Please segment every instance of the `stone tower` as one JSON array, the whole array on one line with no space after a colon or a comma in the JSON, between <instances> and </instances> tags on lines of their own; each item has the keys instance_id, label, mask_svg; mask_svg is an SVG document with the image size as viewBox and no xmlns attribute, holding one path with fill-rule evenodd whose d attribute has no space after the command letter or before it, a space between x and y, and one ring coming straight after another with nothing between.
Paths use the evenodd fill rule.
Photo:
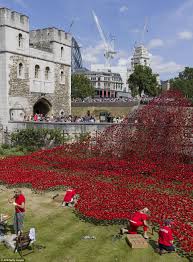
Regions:
<instances>
[{"instance_id":1,"label":"stone tower","mask_svg":"<svg viewBox=\"0 0 193 262\"><path fill-rule=\"evenodd\" d=\"M9 66L12 59L11 57L14 56L20 57L22 60L29 55L29 20L27 16L18 13L10 10L6 8L0 8L0 40L1 38L0 45L0 122L7 125L7 124L10 119L10 103L15 103L11 100L9 96L10 90L10 70ZM18 113L24 114L24 112L21 112L18 107Z\"/></svg>"},{"instance_id":2,"label":"stone tower","mask_svg":"<svg viewBox=\"0 0 193 262\"><path fill-rule=\"evenodd\" d=\"M140 46L135 47L134 54L131 60L131 70L134 71L135 64L136 65L143 65L151 67L150 66L150 59L149 54L147 48L146 48L142 45L138 45Z\"/></svg>"},{"instance_id":3,"label":"stone tower","mask_svg":"<svg viewBox=\"0 0 193 262\"><path fill-rule=\"evenodd\" d=\"M45 115L50 115L52 114L57 116L62 112L67 115L71 113L71 44L72 38L70 34L56 28L48 28L29 31L29 18L22 14L10 10L6 8L0 8L0 97L0 123L7 126L9 121L23 121L25 117L32 115L35 113L41 113Z\"/></svg>"}]
</instances>

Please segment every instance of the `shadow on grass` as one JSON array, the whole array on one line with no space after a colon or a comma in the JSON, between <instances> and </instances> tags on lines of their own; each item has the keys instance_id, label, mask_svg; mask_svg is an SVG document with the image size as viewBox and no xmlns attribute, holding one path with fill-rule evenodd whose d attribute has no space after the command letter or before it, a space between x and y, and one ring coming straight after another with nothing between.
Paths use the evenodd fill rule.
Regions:
<instances>
[{"instance_id":1,"label":"shadow on grass","mask_svg":"<svg viewBox=\"0 0 193 262\"><path fill-rule=\"evenodd\" d=\"M155 240L151 239L148 240L150 241L148 241L151 246L154 250L155 252L156 248L158 248L157 242Z\"/></svg>"}]
</instances>

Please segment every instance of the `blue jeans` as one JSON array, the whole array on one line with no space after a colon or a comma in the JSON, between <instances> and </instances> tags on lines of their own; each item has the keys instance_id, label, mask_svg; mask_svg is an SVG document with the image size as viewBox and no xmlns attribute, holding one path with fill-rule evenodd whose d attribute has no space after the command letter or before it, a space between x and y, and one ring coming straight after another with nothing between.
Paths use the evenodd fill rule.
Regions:
<instances>
[{"instance_id":1,"label":"blue jeans","mask_svg":"<svg viewBox=\"0 0 193 262\"><path fill-rule=\"evenodd\" d=\"M169 246L166 246L162 244L159 244L159 249L161 250L165 250L169 252L171 252L175 251L175 247L173 245Z\"/></svg>"},{"instance_id":2,"label":"blue jeans","mask_svg":"<svg viewBox=\"0 0 193 262\"><path fill-rule=\"evenodd\" d=\"M24 215L26 215L22 212L18 212L20 213L15 213L13 227L14 225L14 230L16 234L23 229Z\"/></svg>"}]
</instances>

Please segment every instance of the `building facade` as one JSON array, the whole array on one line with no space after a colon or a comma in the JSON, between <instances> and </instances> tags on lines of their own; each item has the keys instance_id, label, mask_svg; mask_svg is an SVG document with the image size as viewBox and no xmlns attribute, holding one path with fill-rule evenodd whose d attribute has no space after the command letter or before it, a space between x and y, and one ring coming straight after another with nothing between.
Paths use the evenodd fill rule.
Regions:
<instances>
[{"instance_id":1,"label":"building facade","mask_svg":"<svg viewBox=\"0 0 193 262\"><path fill-rule=\"evenodd\" d=\"M75 39L76 38L72 37L72 63L71 61L72 67L72 73L76 72L76 70L83 68L82 59L82 57L79 44L78 43Z\"/></svg>"},{"instance_id":2,"label":"building facade","mask_svg":"<svg viewBox=\"0 0 193 262\"><path fill-rule=\"evenodd\" d=\"M26 117L37 113L58 115L62 112L65 114L71 114L71 45L72 39L71 35L61 30L54 28L41 29L29 31L29 18L25 15L10 10L6 8L0 8L0 123L7 125L10 120L22 120Z\"/></svg>"},{"instance_id":3,"label":"building facade","mask_svg":"<svg viewBox=\"0 0 193 262\"><path fill-rule=\"evenodd\" d=\"M95 71L91 71L83 69L84 70L76 70L76 74L83 74L90 80L96 91L96 97L108 98L112 97L113 98L117 97L117 93L121 91L123 91L123 84L122 79L119 73L112 73L111 70Z\"/></svg>"},{"instance_id":4,"label":"building facade","mask_svg":"<svg viewBox=\"0 0 193 262\"><path fill-rule=\"evenodd\" d=\"M136 65L141 65L150 67L150 58L147 48L144 47L146 46L140 45L138 46L136 46L134 52L133 57L131 59L131 69L133 72Z\"/></svg>"}]
</instances>

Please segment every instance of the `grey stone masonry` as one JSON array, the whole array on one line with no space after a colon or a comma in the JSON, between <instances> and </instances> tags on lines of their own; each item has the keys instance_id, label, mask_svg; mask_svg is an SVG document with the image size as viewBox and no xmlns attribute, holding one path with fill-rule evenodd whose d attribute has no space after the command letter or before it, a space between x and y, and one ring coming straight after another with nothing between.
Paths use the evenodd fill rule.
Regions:
<instances>
[{"instance_id":1,"label":"grey stone masonry","mask_svg":"<svg viewBox=\"0 0 193 262\"><path fill-rule=\"evenodd\" d=\"M0 97L0 123L9 127L9 121L22 121L27 117L32 115L37 112L48 115L52 114L58 116L62 111L67 115L71 114L71 52L72 38L70 34L56 28L48 28L29 31L29 17L6 8L0 8Z\"/></svg>"}]
</instances>

